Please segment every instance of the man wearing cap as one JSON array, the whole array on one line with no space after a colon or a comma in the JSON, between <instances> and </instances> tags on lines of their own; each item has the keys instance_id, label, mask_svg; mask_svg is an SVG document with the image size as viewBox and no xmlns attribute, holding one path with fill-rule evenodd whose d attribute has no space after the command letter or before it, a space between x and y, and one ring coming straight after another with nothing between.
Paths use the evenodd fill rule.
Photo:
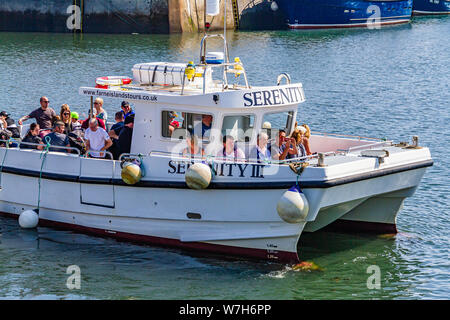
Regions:
<instances>
[{"instance_id":1,"label":"man wearing cap","mask_svg":"<svg viewBox=\"0 0 450 320\"><path fill-rule=\"evenodd\" d=\"M121 129L118 140L118 153L119 155L125 153L130 153L133 130L134 124L134 114L133 114L126 117L124 123L124 127Z\"/></svg>"},{"instance_id":2,"label":"man wearing cap","mask_svg":"<svg viewBox=\"0 0 450 320\"><path fill-rule=\"evenodd\" d=\"M56 118L56 113L49 105L49 99L43 95L40 100L41 107L33 111L28 115L24 116L18 120L18 124L22 126L23 122L33 117L39 125L41 129L40 133L41 139L47 134L51 132L53 119Z\"/></svg>"},{"instance_id":3,"label":"man wearing cap","mask_svg":"<svg viewBox=\"0 0 450 320\"><path fill-rule=\"evenodd\" d=\"M126 117L130 115L134 115L135 113L130 106L130 104L126 101L122 101L121 106L122 111L124 115L124 119L126 119Z\"/></svg>"}]
</instances>

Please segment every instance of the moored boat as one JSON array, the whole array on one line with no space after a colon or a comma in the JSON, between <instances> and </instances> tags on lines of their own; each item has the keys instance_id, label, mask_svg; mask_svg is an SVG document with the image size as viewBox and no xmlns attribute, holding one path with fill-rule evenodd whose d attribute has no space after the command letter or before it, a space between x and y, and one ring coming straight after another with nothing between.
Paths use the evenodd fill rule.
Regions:
<instances>
[{"instance_id":1,"label":"moored boat","mask_svg":"<svg viewBox=\"0 0 450 320\"><path fill-rule=\"evenodd\" d=\"M326 29L349 28L377 28L384 26L408 23L411 19L413 0L373 0L369 1L363 0L352 1L344 0L276 0L278 7L287 15L289 28L294 29Z\"/></svg>"},{"instance_id":2,"label":"moored boat","mask_svg":"<svg viewBox=\"0 0 450 320\"><path fill-rule=\"evenodd\" d=\"M415 16L426 15L446 15L450 14L450 0L414 0L413 7L413 13Z\"/></svg>"}]
</instances>

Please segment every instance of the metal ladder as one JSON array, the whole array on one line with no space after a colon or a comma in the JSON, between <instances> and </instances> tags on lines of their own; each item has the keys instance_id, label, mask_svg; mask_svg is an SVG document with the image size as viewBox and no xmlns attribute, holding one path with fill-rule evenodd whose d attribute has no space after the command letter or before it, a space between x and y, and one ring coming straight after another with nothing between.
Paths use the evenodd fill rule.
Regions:
<instances>
[{"instance_id":1,"label":"metal ladder","mask_svg":"<svg viewBox=\"0 0 450 320\"><path fill-rule=\"evenodd\" d=\"M234 20L234 24L235 30L239 29L239 15L238 0L232 0L232 7Z\"/></svg>"}]
</instances>

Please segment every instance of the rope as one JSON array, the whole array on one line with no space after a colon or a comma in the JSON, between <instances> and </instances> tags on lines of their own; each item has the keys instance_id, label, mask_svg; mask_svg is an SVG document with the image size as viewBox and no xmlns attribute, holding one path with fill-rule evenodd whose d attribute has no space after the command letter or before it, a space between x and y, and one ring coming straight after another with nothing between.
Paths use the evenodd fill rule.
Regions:
<instances>
[{"instance_id":1,"label":"rope","mask_svg":"<svg viewBox=\"0 0 450 320\"><path fill-rule=\"evenodd\" d=\"M11 139L12 138L8 139L6 143L6 147L4 155L0 168L0 173L2 173L3 168L7 153L8 153L10 143Z\"/></svg>"},{"instance_id":2,"label":"rope","mask_svg":"<svg viewBox=\"0 0 450 320\"><path fill-rule=\"evenodd\" d=\"M289 167L297 174L296 181L296 186L299 186L299 179L301 175L307 166L309 166L309 163L307 162L304 162L300 163L293 163L289 164Z\"/></svg>"},{"instance_id":3,"label":"rope","mask_svg":"<svg viewBox=\"0 0 450 320\"><path fill-rule=\"evenodd\" d=\"M139 153L138 155L140 164L141 172L141 176L144 177L145 177L146 172L145 169L143 162L143 155Z\"/></svg>"},{"instance_id":4,"label":"rope","mask_svg":"<svg viewBox=\"0 0 450 320\"><path fill-rule=\"evenodd\" d=\"M215 175L214 164L214 158L210 155L208 155L205 162L206 162L207 165L210 157L212 159L211 162L211 174L212 178L214 178L216 174Z\"/></svg>"},{"instance_id":5,"label":"rope","mask_svg":"<svg viewBox=\"0 0 450 320\"><path fill-rule=\"evenodd\" d=\"M41 164L40 173L38 183L38 196L37 213L39 214L40 205L40 201L41 183L43 167L50 147L51 138L49 136L45 136L44 139L46 143L45 147L42 152L40 156L40 159L42 159Z\"/></svg>"}]
</instances>

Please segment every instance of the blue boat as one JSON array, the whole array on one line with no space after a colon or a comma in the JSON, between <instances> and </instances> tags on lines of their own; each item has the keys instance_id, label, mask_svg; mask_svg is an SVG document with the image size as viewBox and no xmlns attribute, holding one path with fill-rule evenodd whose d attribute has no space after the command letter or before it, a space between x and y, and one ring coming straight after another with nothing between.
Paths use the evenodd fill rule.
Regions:
<instances>
[{"instance_id":1,"label":"blue boat","mask_svg":"<svg viewBox=\"0 0 450 320\"><path fill-rule=\"evenodd\" d=\"M414 0L413 10L413 14L416 15L441 15L450 14L450 0Z\"/></svg>"},{"instance_id":2,"label":"blue boat","mask_svg":"<svg viewBox=\"0 0 450 320\"><path fill-rule=\"evenodd\" d=\"M377 28L382 26L406 23L410 21L412 13L413 0L372 0L370 1L360 0L275 0L279 9L287 16L289 29L316 29L339 28Z\"/></svg>"}]
</instances>

